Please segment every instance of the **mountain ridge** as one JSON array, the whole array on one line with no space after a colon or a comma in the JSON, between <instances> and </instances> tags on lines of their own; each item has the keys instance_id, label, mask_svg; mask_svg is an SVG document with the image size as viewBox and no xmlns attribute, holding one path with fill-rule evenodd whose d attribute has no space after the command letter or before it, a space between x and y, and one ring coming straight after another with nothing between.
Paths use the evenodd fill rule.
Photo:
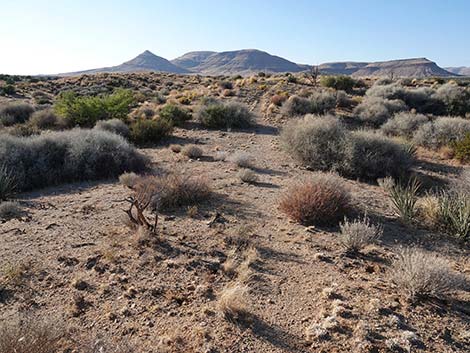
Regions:
<instances>
[{"instance_id":1,"label":"mountain ridge","mask_svg":"<svg viewBox=\"0 0 470 353\"><path fill-rule=\"evenodd\" d=\"M219 52L209 51L193 51L171 60L158 56L147 50L130 60L116 66L59 74L59 76L76 76L84 74L92 74L106 72L143 72L148 71L184 74L221 75L248 75L260 72L273 73L281 73L288 72L293 73L307 71L311 66L303 64L298 64L281 57L256 49L243 49L232 51ZM406 59L372 62L357 62L349 61L324 63L318 66L321 74L342 74L357 77L414 77L419 78L435 76L444 77L460 76L456 71L448 71L440 67L434 62L426 58L411 58ZM463 67L457 69L467 69Z\"/></svg>"}]
</instances>

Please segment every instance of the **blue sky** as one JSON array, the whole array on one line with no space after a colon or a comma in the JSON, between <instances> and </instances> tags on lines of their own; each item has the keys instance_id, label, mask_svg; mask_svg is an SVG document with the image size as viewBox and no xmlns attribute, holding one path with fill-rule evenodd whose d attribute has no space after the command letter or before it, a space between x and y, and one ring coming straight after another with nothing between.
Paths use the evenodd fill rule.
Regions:
<instances>
[{"instance_id":1,"label":"blue sky","mask_svg":"<svg viewBox=\"0 0 470 353\"><path fill-rule=\"evenodd\" d=\"M0 72L15 74L55 73L115 65L132 58L147 49L170 60L188 51L201 50L225 51L246 48L257 48L296 62L314 64L331 61L377 61L399 58L426 57L435 61L442 66L470 66L470 0L396 0L392 1L378 0L291 0L165 0L113 0L46 0L0 0Z\"/></svg>"}]
</instances>

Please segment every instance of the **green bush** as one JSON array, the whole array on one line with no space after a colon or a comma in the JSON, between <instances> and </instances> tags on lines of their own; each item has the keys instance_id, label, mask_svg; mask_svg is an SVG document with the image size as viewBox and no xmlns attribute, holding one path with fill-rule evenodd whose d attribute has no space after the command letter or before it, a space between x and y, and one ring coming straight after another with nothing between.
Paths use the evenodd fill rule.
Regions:
<instances>
[{"instance_id":1,"label":"green bush","mask_svg":"<svg viewBox=\"0 0 470 353\"><path fill-rule=\"evenodd\" d=\"M15 102L13 103L7 103L0 105L0 123L5 126L10 126L12 125L26 122L31 116L34 111L34 109L31 105L26 103Z\"/></svg>"},{"instance_id":2,"label":"green bush","mask_svg":"<svg viewBox=\"0 0 470 353\"><path fill-rule=\"evenodd\" d=\"M171 121L164 119L160 118L155 120L150 120L140 119L133 123L130 127L130 132L131 140L137 144L142 145L156 143L160 142L164 137L168 135L172 132L173 128Z\"/></svg>"},{"instance_id":3,"label":"green bush","mask_svg":"<svg viewBox=\"0 0 470 353\"><path fill-rule=\"evenodd\" d=\"M458 140L452 144L453 149L455 154L455 157L462 162L466 163L470 162L470 132L467 132L467 133L464 138Z\"/></svg>"},{"instance_id":4,"label":"green bush","mask_svg":"<svg viewBox=\"0 0 470 353\"><path fill-rule=\"evenodd\" d=\"M196 116L203 126L216 129L225 128L229 129L232 128L247 128L253 125L255 121L255 117L249 110L247 106L241 103L233 102L223 103L219 101L211 100L207 100L199 109Z\"/></svg>"},{"instance_id":5,"label":"green bush","mask_svg":"<svg viewBox=\"0 0 470 353\"><path fill-rule=\"evenodd\" d=\"M162 118L172 122L174 126L182 126L184 122L191 120L192 116L191 115L187 110L183 109L177 105L173 104L169 103L171 104L167 104L160 110L159 115Z\"/></svg>"},{"instance_id":6,"label":"green bush","mask_svg":"<svg viewBox=\"0 0 470 353\"><path fill-rule=\"evenodd\" d=\"M0 159L16 184L18 191L30 190L66 182L86 180L95 180L115 177L127 171L141 171L145 169L148 160L142 155L123 138L119 136L105 131L75 129L69 131L44 133L39 136L20 138L8 135L0 135Z\"/></svg>"},{"instance_id":7,"label":"green bush","mask_svg":"<svg viewBox=\"0 0 470 353\"><path fill-rule=\"evenodd\" d=\"M349 92L353 89L356 83L356 81L352 78L348 76L342 75L338 76L322 76L320 79L320 84L325 87L332 88L336 90L340 90L344 91Z\"/></svg>"},{"instance_id":8,"label":"green bush","mask_svg":"<svg viewBox=\"0 0 470 353\"><path fill-rule=\"evenodd\" d=\"M54 105L55 112L66 119L72 126L80 126L91 127L99 120L105 120L114 118L125 119L135 101L131 91L122 89L118 89L113 94L100 96L79 96L75 93L70 91L62 92L58 98Z\"/></svg>"},{"instance_id":9,"label":"green bush","mask_svg":"<svg viewBox=\"0 0 470 353\"><path fill-rule=\"evenodd\" d=\"M7 84L7 85L0 87L0 95L11 95L15 94L16 91L14 85L10 84Z\"/></svg>"}]
</instances>

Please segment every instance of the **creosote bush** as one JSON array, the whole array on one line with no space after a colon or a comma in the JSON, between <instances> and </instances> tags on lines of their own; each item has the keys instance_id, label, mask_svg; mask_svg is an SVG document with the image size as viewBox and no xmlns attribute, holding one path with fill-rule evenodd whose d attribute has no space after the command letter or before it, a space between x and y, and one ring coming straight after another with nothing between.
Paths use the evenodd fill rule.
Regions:
<instances>
[{"instance_id":1,"label":"creosote bush","mask_svg":"<svg viewBox=\"0 0 470 353\"><path fill-rule=\"evenodd\" d=\"M208 128L218 129L245 128L252 126L255 122L255 115L249 110L247 106L241 103L233 102L224 103L222 102L210 99L203 103L199 108L197 114L197 118L202 125Z\"/></svg>"},{"instance_id":2,"label":"creosote bush","mask_svg":"<svg viewBox=\"0 0 470 353\"><path fill-rule=\"evenodd\" d=\"M333 225L345 217L351 208L349 191L346 188L342 179L334 174L328 173L314 173L308 178L300 182L294 183L287 191L282 198L280 204L280 209L295 221L305 225Z\"/></svg>"},{"instance_id":3,"label":"creosote bush","mask_svg":"<svg viewBox=\"0 0 470 353\"><path fill-rule=\"evenodd\" d=\"M67 91L60 93L54 105L55 112L60 116L66 119L71 126L77 126L92 127L99 120L106 120L114 118L121 119L125 119L135 101L133 93L129 90L121 89L117 89L114 93L101 96L80 96L71 91Z\"/></svg>"},{"instance_id":4,"label":"creosote bush","mask_svg":"<svg viewBox=\"0 0 470 353\"><path fill-rule=\"evenodd\" d=\"M381 127L381 131L386 135L391 136L403 137L411 139L419 127L430 121L425 115L419 114L415 114L407 112L402 112L396 114Z\"/></svg>"},{"instance_id":5,"label":"creosote bush","mask_svg":"<svg viewBox=\"0 0 470 353\"><path fill-rule=\"evenodd\" d=\"M354 79L349 76L344 75L340 75L338 76L322 76L320 79L320 84L325 87L332 88L336 90L340 90L344 91L349 92L353 89L356 83Z\"/></svg>"},{"instance_id":6,"label":"creosote bush","mask_svg":"<svg viewBox=\"0 0 470 353\"><path fill-rule=\"evenodd\" d=\"M0 135L0 159L16 184L18 191L29 190L71 181L94 180L116 177L126 171L137 171L144 170L148 162L146 157L142 155L123 138L119 136L105 131L75 129L70 131L56 132L50 132L37 136L22 138L6 135Z\"/></svg>"},{"instance_id":7,"label":"creosote bush","mask_svg":"<svg viewBox=\"0 0 470 353\"><path fill-rule=\"evenodd\" d=\"M103 131L106 131L128 138L130 134L130 130L129 128L122 120L118 119L111 119L109 120L101 120L97 122L94 128L95 129Z\"/></svg>"},{"instance_id":8,"label":"creosote bush","mask_svg":"<svg viewBox=\"0 0 470 353\"><path fill-rule=\"evenodd\" d=\"M412 301L429 297L433 297L442 298L451 293L468 287L468 283L463 275L452 270L449 265L448 262L434 254L415 248L406 248L398 253L398 259L393 263L391 272L392 280L400 291L410 300Z\"/></svg>"},{"instance_id":9,"label":"creosote bush","mask_svg":"<svg viewBox=\"0 0 470 353\"><path fill-rule=\"evenodd\" d=\"M345 219L343 223L340 224L341 233L340 234L340 241L344 248L349 252L358 252L366 246L376 242L382 235L384 229L380 226L373 224L367 216L365 216L361 219L357 219L352 221Z\"/></svg>"},{"instance_id":10,"label":"creosote bush","mask_svg":"<svg viewBox=\"0 0 470 353\"><path fill-rule=\"evenodd\" d=\"M192 116L187 110L182 108L177 105L169 103L162 108L159 113L160 118L171 121L174 126L181 126L187 121L191 120Z\"/></svg>"},{"instance_id":11,"label":"creosote bush","mask_svg":"<svg viewBox=\"0 0 470 353\"><path fill-rule=\"evenodd\" d=\"M163 138L171 134L173 130L173 126L171 122L165 119L159 118L153 120L148 120L140 119L132 123L130 127L130 139L135 143L141 145L156 143L160 142Z\"/></svg>"},{"instance_id":12,"label":"creosote bush","mask_svg":"<svg viewBox=\"0 0 470 353\"><path fill-rule=\"evenodd\" d=\"M26 122L30 118L34 111L34 108L30 104L18 102L14 102L12 103L5 103L0 106L0 124L6 126L10 126L12 125Z\"/></svg>"}]
</instances>

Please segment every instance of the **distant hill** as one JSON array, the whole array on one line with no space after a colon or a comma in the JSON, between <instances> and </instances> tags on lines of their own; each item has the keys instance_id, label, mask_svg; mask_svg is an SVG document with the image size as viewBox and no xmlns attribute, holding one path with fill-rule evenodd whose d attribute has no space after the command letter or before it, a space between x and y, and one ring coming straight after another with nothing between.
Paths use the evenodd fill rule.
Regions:
<instances>
[{"instance_id":1,"label":"distant hill","mask_svg":"<svg viewBox=\"0 0 470 353\"><path fill-rule=\"evenodd\" d=\"M210 52L194 52L188 53L172 61L173 64L179 65L191 71L208 75L231 75L236 74L245 75L260 72L260 71L272 73L289 72L297 72L304 71L305 67L292 62L280 57L269 54L269 53L254 49L243 49L245 50L230 51L210 54Z\"/></svg>"},{"instance_id":2,"label":"distant hill","mask_svg":"<svg viewBox=\"0 0 470 353\"><path fill-rule=\"evenodd\" d=\"M446 77L455 76L455 74L440 67L435 63L425 58L415 58L411 59L395 60L369 63L361 62L328 63L320 65L319 68L322 73L333 74L346 74L358 77L389 77L393 75L395 77L413 77L417 78L430 77Z\"/></svg>"},{"instance_id":3,"label":"distant hill","mask_svg":"<svg viewBox=\"0 0 470 353\"><path fill-rule=\"evenodd\" d=\"M248 75L260 72L273 73L280 73L289 72L294 73L308 70L311 66L302 64L297 64L281 57L272 55L266 52L254 49L239 50L223 52L203 51L196 51L187 53L171 61L156 55L147 50L133 59L116 66L59 74L61 76L74 76L84 74L90 74L106 72L114 73L123 72L137 72L150 71L183 74L224 75ZM355 77L412 77L418 78L429 77L447 77L459 75L470 75L470 69L465 67L451 68L452 72L439 67L436 63L424 58L396 60L378 62L332 62L319 65L320 72L324 74L336 74L351 75Z\"/></svg>"},{"instance_id":4,"label":"distant hill","mask_svg":"<svg viewBox=\"0 0 470 353\"><path fill-rule=\"evenodd\" d=\"M136 57L135 58L117 66L107 67L82 71L59 74L61 76L74 76L84 74L90 74L108 72L112 73L125 72L137 72L150 71L185 74L183 73L189 73L189 71L173 64L168 60L158 56L147 50Z\"/></svg>"},{"instance_id":5,"label":"distant hill","mask_svg":"<svg viewBox=\"0 0 470 353\"><path fill-rule=\"evenodd\" d=\"M461 66L463 67L446 67L445 69L448 71L458 75L466 76L470 76L470 67L465 67Z\"/></svg>"}]
</instances>

